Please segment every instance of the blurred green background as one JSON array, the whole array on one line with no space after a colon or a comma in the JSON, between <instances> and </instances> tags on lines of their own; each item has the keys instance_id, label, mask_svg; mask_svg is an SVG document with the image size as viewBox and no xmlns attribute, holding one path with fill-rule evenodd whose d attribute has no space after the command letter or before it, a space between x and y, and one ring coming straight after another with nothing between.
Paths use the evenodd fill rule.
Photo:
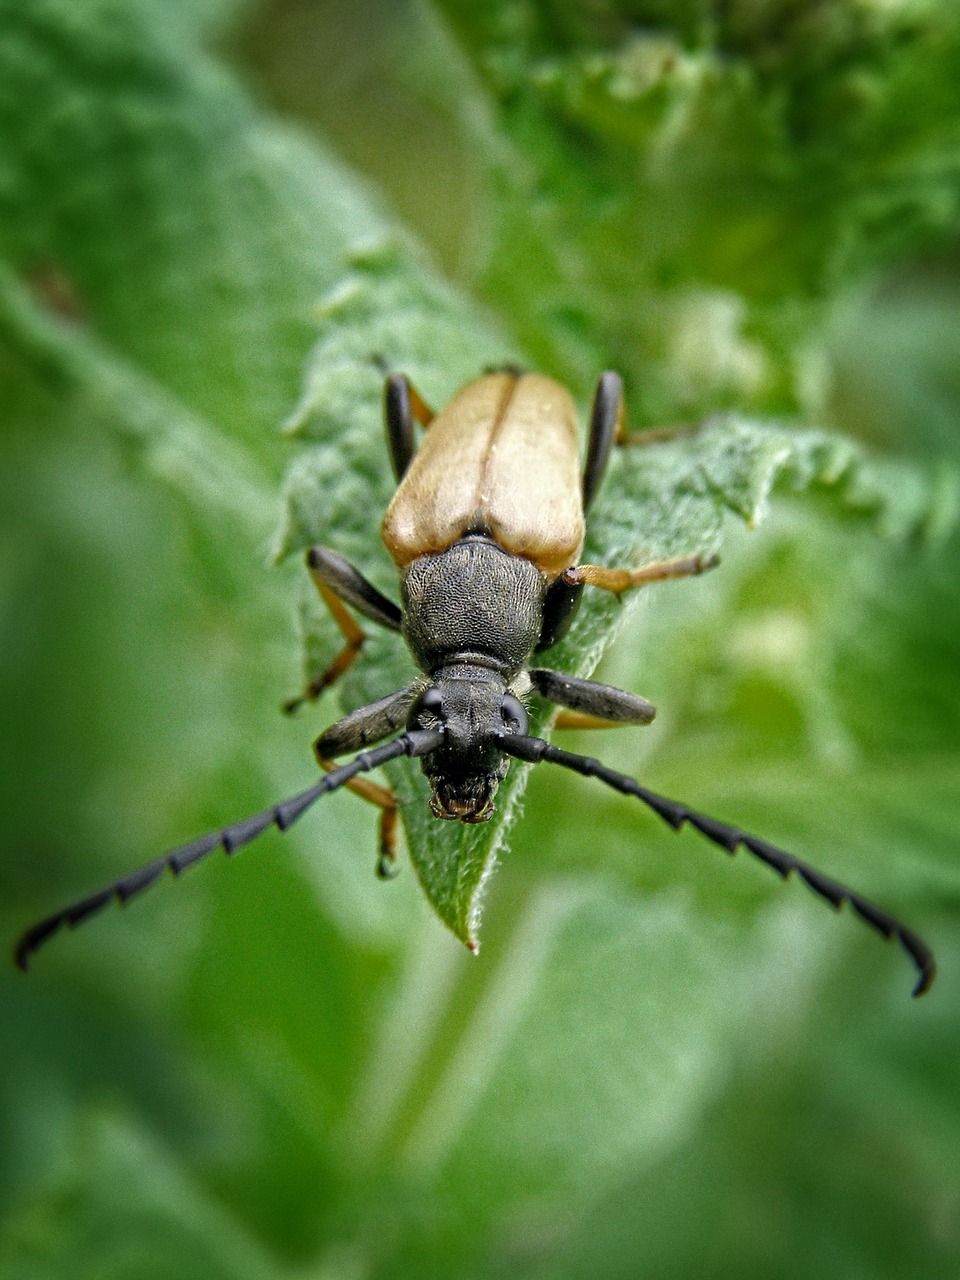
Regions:
<instances>
[{"instance_id":1,"label":"blurred green background","mask_svg":"<svg viewBox=\"0 0 960 1280\"><path fill-rule=\"evenodd\" d=\"M439 923L409 868L390 886L373 878L375 814L349 794L333 796L284 839L276 833L51 943L29 975L0 971L0 1276L13 1278L372 1277L948 1277L960 1274L959 611L955 471L960 413L960 14L950 1L506 0L481 6L458 0L0 0L0 690L2 937L160 850L310 784L312 737L339 712L333 697L289 721L278 706L331 652L294 555L273 557L322 532L385 586L392 578L375 536L388 484L371 353L411 372L435 404L488 360L512 356L565 380L585 407L599 369L622 370L636 427L735 411L723 486L695 465L724 566L701 582L663 586L637 603L600 671L659 705L654 727L573 741L658 788L782 843L896 911L935 945L942 971L929 997L909 1001L910 967L900 950L740 855L735 861L585 780L538 771L489 890L477 960ZM621 462L598 512L597 548L678 546L706 536L690 511L642 491L637 463ZM815 475L786 463L784 420L857 441L825 449ZM404 661L384 636L345 698ZM611 616L599 609L568 655L589 666ZM775 471L785 471L756 530L731 514L761 514ZM693 445L662 463L672 484Z\"/></svg>"}]
</instances>

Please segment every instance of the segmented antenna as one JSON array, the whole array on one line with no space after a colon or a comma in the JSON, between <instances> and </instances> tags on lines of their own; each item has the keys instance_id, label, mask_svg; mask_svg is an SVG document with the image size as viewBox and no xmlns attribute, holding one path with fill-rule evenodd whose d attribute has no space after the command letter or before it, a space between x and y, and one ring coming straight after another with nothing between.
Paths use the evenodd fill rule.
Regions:
<instances>
[{"instance_id":1,"label":"segmented antenna","mask_svg":"<svg viewBox=\"0 0 960 1280\"><path fill-rule=\"evenodd\" d=\"M326 774L310 788L251 817L201 837L184 846L168 852L92 894L69 905L26 930L17 943L14 952L15 963L24 971L28 969L31 955L65 925L73 928L105 907L114 898L123 905L154 883L167 868L176 876L220 847L228 854L252 841L273 824L283 832L306 812L322 795L337 790L359 773L366 772L402 755L419 756L435 749L443 740L442 730L411 730L372 750L362 752L344 765Z\"/></svg>"},{"instance_id":2,"label":"segmented antenna","mask_svg":"<svg viewBox=\"0 0 960 1280\"><path fill-rule=\"evenodd\" d=\"M794 870L813 891L837 908L848 902L857 915L887 939L896 937L916 965L919 977L912 994L915 998L928 990L935 976L936 966L932 950L919 936L890 914L844 885L824 875L794 856L773 846L767 842L691 809L685 805L649 791L630 777L609 768L596 759L568 752L539 739L518 735L502 735L500 749L514 757L533 763L545 761L557 764L586 776L596 778L622 793L639 799L677 831L686 821L708 839L733 855L741 845L786 880Z\"/></svg>"}]
</instances>

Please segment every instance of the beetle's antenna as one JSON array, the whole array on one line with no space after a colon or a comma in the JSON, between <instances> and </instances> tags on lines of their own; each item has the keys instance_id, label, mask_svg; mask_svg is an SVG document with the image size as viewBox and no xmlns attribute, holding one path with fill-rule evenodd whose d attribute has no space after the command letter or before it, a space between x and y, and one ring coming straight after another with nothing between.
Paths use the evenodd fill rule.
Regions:
<instances>
[{"instance_id":1,"label":"beetle's antenna","mask_svg":"<svg viewBox=\"0 0 960 1280\"><path fill-rule=\"evenodd\" d=\"M504 734L498 742L506 754L531 763L551 762L590 777L595 777L624 794L638 798L677 831L686 821L711 841L732 854L741 845L785 879L795 871L812 890L838 909L848 900L856 914L886 938L896 937L915 963L919 976L912 994L919 997L930 987L936 972L935 959L929 946L915 933L895 918L851 889L824 875L794 856L762 840L648 790L631 778L607 767L598 760L565 751L537 738Z\"/></svg>"},{"instance_id":2,"label":"beetle's antenna","mask_svg":"<svg viewBox=\"0 0 960 1280\"><path fill-rule=\"evenodd\" d=\"M256 838L273 824L283 832L306 812L322 795L337 790L358 774L367 772L399 756L421 756L437 748L443 740L443 730L411 730L374 749L360 753L347 763L325 775L310 788L251 817L201 837L186 845L170 851L94 893L69 905L26 930L17 943L14 952L15 963L26 972L33 953L65 925L72 928L102 909L115 897L122 905L153 884L167 868L176 876L220 847L229 854Z\"/></svg>"}]
</instances>

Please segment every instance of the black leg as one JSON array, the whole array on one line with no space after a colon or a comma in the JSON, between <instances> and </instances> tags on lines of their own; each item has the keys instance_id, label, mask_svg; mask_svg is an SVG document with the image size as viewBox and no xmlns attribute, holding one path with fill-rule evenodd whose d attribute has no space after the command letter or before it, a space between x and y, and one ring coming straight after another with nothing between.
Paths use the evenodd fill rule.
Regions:
<instances>
[{"instance_id":1,"label":"black leg","mask_svg":"<svg viewBox=\"0 0 960 1280\"><path fill-rule=\"evenodd\" d=\"M535 692L549 701L562 706L583 717L568 721L565 727L591 728L627 724L649 724L655 716L655 708L645 699L618 688L546 669L533 668L528 672Z\"/></svg>"},{"instance_id":2,"label":"black leg","mask_svg":"<svg viewBox=\"0 0 960 1280\"><path fill-rule=\"evenodd\" d=\"M426 428L435 416L419 395L404 374L391 374L385 381L384 403L387 440L392 466L398 483L403 477L414 455L414 418Z\"/></svg>"},{"instance_id":3,"label":"black leg","mask_svg":"<svg viewBox=\"0 0 960 1280\"><path fill-rule=\"evenodd\" d=\"M613 443L623 431L623 383L619 375L611 371L601 374L596 387L591 414L587 454L583 475L582 488L584 512L588 510L603 480Z\"/></svg>"},{"instance_id":4,"label":"black leg","mask_svg":"<svg viewBox=\"0 0 960 1280\"><path fill-rule=\"evenodd\" d=\"M671 441L696 434L704 423L684 423L632 433L627 433L622 379L616 373L608 371L602 374L597 385L591 413L587 454L582 483L584 511L588 510L602 482L614 442L620 446L645 445Z\"/></svg>"},{"instance_id":5,"label":"black leg","mask_svg":"<svg viewBox=\"0 0 960 1280\"><path fill-rule=\"evenodd\" d=\"M557 577L547 590L544 603L540 636L534 651L538 653L549 648L560 640L569 630L579 608L585 584L577 581L570 581L569 571Z\"/></svg>"},{"instance_id":6,"label":"black leg","mask_svg":"<svg viewBox=\"0 0 960 1280\"><path fill-rule=\"evenodd\" d=\"M401 630L401 613L399 607L380 592L357 569L338 553L329 548L317 545L310 548L307 553L307 567L313 580L319 589L325 586L336 596L373 622L397 632Z\"/></svg>"},{"instance_id":7,"label":"black leg","mask_svg":"<svg viewBox=\"0 0 960 1280\"><path fill-rule=\"evenodd\" d=\"M401 374L394 374L385 379L384 406L388 448L395 477L399 482L403 477L414 454L414 440L413 419L410 404L410 388L407 378Z\"/></svg>"},{"instance_id":8,"label":"black leg","mask_svg":"<svg viewBox=\"0 0 960 1280\"><path fill-rule=\"evenodd\" d=\"M422 686L420 681L402 690L354 711L327 729L317 740L314 747L320 765L327 771L335 770L334 757L357 751L386 737L404 725L409 709ZM380 809L377 874L380 878L389 879L397 874L396 847L397 801L393 790L369 779L357 777L346 783L346 787Z\"/></svg>"},{"instance_id":9,"label":"black leg","mask_svg":"<svg viewBox=\"0 0 960 1280\"><path fill-rule=\"evenodd\" d=\"M345 607L345 602L369 619L391 630L399 631L401 627L401 611L395 604L382 594L353 566L336 552L321 546L309 548L307 555L308 570L320 594L345 639L345 646L325 671L310 681L301 694L284 703L284 710L292 714L306 701L315 699L345 673L357 658L366 636Z\"/></svg>"},{"instance_id":10,"label":"black leg","mask_svg":"<svg viewBox=\"0 0 960 1280\"><path fill-rule=\"evenodd\" d=\"M410 708L422 686L422 682L416 682L399 691L352 712L325 730L315 743L316 755L321 759L333 758L358 751L381 740L404 725Z\"/></svg>"}]
</instances>

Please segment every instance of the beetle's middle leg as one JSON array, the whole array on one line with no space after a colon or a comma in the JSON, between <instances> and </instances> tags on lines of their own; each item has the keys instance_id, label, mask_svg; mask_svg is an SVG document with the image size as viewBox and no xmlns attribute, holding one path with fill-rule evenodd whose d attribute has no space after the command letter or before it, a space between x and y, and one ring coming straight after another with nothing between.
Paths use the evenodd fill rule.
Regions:
<instances>
[{"instance_id":1,"label":"beetle's middle leg","mask_svg":"<svg viewBox=\"0 0 960 1280\"><path fill-rule=\"evenodd\" d=\"M650 563L637 569L627 569L585 564L566 569L550 586L545 597L541 633L534 652L539 652L551 647L566 635L578 610L584 587L592 585L619 595L626 590L673 578L696 575L714 567L720 562L716 555L698 555L670 560Z\"/></svg>"},{"instance_id":2,"label":"beetle's middle leg","mask_svg":"<svg viewBox=\"0 0 960 1280\"><path fill-rule=\"evenodd\" d=\"M585 564L573 567L561 576L569 586L591 585L618 595L627 590L670 579L698 575L719 565L719 557L715 555L697 555L650 563L635 569L631 569Z\"/></svg>"},{"instance_id":3,"label":"beetle's middle leg","mask_svg":"<svg viewBox=\"0 0 960 1280\"><path fill-rule=\"evenodd\" d=\"M301 694L288 700L283 707L290 714L306 701L315 699L345 673L356 659L367 636L346 609L345 604L349 604L367 618L389 629L400 631L401 615L398 606L384 596L353 566L337 553L326 547L314 546L308 550L306 558L309 573L346 642L343 648L324 672L309 682Z\"/></svg>"}]
</instances>

